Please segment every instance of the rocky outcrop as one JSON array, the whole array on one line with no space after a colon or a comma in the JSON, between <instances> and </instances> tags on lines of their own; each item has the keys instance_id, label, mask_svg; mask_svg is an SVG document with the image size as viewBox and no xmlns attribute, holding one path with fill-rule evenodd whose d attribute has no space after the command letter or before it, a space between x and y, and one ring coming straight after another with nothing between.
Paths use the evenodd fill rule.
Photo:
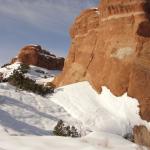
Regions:
<instances>
[{"instance_id":1,"label":"rocky outcrop","mask_svg":"<svg viewBox=\"0 0 150 150\"><path fill-rule=\"evenodd\" d=\"M11 63L13 63L17 61L27 64L45 68L51 70L62 70L64 65L64 58L60 57L61 58L58 58L54 55L47 51L42 49L40 45L28 45L21 49L21 50L17 57L12 59Z\"/></svg>"},{"instance_id":2,"label":"rocky outcrop","mask_svg":"<svg viewBox=\"0 0 150 150\"><path fill-rule=\"evenodd\" d=\"M134 138L134 142L140 145L144 145L145 146L150 147L150 131L146 128L148 127L142 126L135 126L133 130Z\"/></svg>"},{"instance_id":3,"label":"rocky outcrop","mask_svg":"<svg viewBox=\"0 0 150 150\"><path fill-rule=\"evenodd\" d=\"M98 8L89 9L81 13L80 17L77 17L70 31L72 42L70 47L69 54L65 62L65 66L62 73L55 79L54 83L58 86L60 86L68 84L85 80L88 80L91 84L97 91L101 91L101 86L107 86L111 91L114 95L119 96L127 92L129 96L133 97L138 99L140 104L142 118L150 121L150 53L150 29L149 12L150 8L149 1L143 0L102 0Z\"/></svg>"}]
</instances>

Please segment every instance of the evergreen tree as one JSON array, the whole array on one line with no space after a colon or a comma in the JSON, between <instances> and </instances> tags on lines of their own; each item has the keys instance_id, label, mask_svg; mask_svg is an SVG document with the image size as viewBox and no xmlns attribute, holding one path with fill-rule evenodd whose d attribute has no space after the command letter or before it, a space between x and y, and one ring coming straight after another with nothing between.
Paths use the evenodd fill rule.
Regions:
<instances>
[{"instance_id":1,"label":"evergreen tree","mask_svg":"<svg viewBox=\"0 0 150 150\"><path fill-rule=\"evenodd\" d=\"M77 131L77 130L73 125L71 128L71 137L80 137L81 136Z\"/></svg>"},{"instance_id":2,"label":"evergreen tree","mask_svg":"<svg viewBox=\"0 0 150 150\"><path fill-rule=\"evenodd\" d=\"M80 137L81 136L78 132L76 128L73 126L65 126L63 121L61 120L60 119L55 127L54 126L53 134L57 136L61 136L72 137L76 138L74 137Z\"/></svg>"},{"instance_id":3,"label":"evergreen tree","mask_svg":"<svg viewBox=\"0 0 150 150\"><path fill-rule=\"evenodd\" d=\"M43 96L47 94L50 94L54 92L54 88L52 87L45 87L47 86L37 84L35 81L27 77L25 77L23 73L17 70L14 70L13 74L8 78L8 82L14 86L15 86L20 89L28 91L31 91L35 93L39 94Z\"/></svg>"},{"instance_id":4,"label":"evergreen tree","mask_svg":"<svg viewBox=\"0 0 150 150\"><path fill-rule=\"evenodd\" d=\"M63 136L64 134L64 124L62 120L59 120L57 124L54 129L53 133L54 135Z\"/></svg>"},{"instance_id":5,"label":"evergreen tree","mask_svg":"<svg viewBox=\"0 0 150 150\"><path fill-rule=\"evenodd\" d=\"M22 64L24 63L20 64L20 67L18 69L20 72L24 74L27 73L30 68L30 66L26 64Z\"/></svg>"}]
</instances>

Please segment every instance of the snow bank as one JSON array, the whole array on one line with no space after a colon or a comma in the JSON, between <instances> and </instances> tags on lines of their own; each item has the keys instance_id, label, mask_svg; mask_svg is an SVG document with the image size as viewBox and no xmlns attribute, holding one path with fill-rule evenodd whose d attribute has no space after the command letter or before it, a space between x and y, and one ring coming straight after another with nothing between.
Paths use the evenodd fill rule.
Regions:
<instances>
[{"instance_id":1,"label":"snow bank","mask_svg":"<svg viewBox=\"0 0 150 150\"><path fill-rule=\"evenodd\" d=\"M6 135L0 136L0 150L2 149L3 150L72 150L76 149L81 150L125 150L137 150L138 148L138 146L126 140L119 136L107 133L100 132L100 133L95 132L85 137L76 139L72 138L57 137L53 136L41 137L35 137L31 136L25 137L21 137L15 136L17 137L9 136L4 136Z\"/></svg>"},{"instance_id":2,"label":"snow bank","mask_svg":"<svg viewBox=\"0 0 150 150\"><path fill-rule=\"evenodd\" d=\"M92 88L88 82L80 82L82 83L78 83L62 87L57 89L55 93L51 98L53 101L60 105L64 108L74 117L82 122L86 128L92 131L103 131L120 135L124 135L127 133L131 132L132 127L137 124L140 124L142 121L139 115L138 101L135 99L128 97L125 93L123 96L119 97L114 96L106 87L103 87L102 93L101 94L97 94L93 88Z\"/></svg>"}]
</instances>

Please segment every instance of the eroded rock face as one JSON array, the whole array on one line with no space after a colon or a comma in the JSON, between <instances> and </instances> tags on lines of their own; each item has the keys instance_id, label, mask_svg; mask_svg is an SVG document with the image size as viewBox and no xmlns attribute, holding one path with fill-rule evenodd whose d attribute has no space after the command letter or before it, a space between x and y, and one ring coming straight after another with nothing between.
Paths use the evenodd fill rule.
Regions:
<instances>
[{"instance_id":1,"label":"eroded rock face","mask_svg":"<svg viewBox=\"0 0 150 150\"><path fill-rule=\"evenodd\" d=\"M134 137L134 141L135 143L149 147L150 147L150 131L146 128L148 127L142 126L135 126L133 130Z\"/></svg>"},{"instance_id":2,"label":"eroded rock face","mask_svg":"<svg viewBox=\"0 0 150 150\"><path fill-rule=\"evenodd\" d=\"M17 61L21 62L26 64L33 65L41 67L52 70L62 70L64 65L64 58L60 57L61 58L58 58L54 55L45 50L42 49L41 46L37 45L29 45L22 48L20 52L16 58L13 58L11 62L13 63Z\"/></svg>"},{"instance_id":3,"label":"eroded rock face","mask_svg":"<svg viewBox=\"0 0 150 150\"><path fill-rule=\"evenodd\" d=\"M85 80L88 80L91 84L97 91L101 91L101 86L106 85L111 91L111 92L117 96L119 96L127 92L129 96L133 97L138 99L140 104L142 118L150 121L150 39L149 2L148 0L102 0L98 8L89 9L81 13L80 17L77 17L71 29L70 33L72 38L72 42L70 47L69 54L65 62L65 66L62 72L54 81L57 86L60 86Z\"/></svg>"}]
</instances>

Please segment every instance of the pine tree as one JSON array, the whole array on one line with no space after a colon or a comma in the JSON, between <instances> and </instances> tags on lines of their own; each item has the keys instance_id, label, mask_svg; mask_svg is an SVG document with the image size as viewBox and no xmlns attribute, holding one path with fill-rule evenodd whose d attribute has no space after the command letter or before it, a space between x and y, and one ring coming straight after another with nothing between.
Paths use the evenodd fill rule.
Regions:
<instances>
[{"instance_id":1,"label":"pine tree","mask_svg":"<svg viewBox=\"0 0 150 150\"><path fill-rule=\"evenodd\" d=\"M76 128L73 126L71 128L71 137L80 137L81 136L78 132Z\"/></svg>"},{"instance_id":2,"label":"pine tree","mask_svg":"<svg viewBox=\"0 0 150 150\"><path fill-rule=\"evenodd\" d=\"M61 136L72 137L76 138L74 137L79 137L82 136L78 133L77 129L73 126L65 126L63 121L61 120L59 120L57 124L54 128L53 134L57 136Z\"/></svg>"},{"instance_id":3,"label":"pine tree","mask_svg":"<svg viewBox=\"0 0 150 150\"><path fill-rule=\"evenodd\" d=\"M53 134L56 135L60 136L64 136L64 124L62 120L59 120L57 124L54 129Z\"/></svg>"},{"instance_id":4,"label":"pine tree","mask_svg":"<svg viewBox=\"0 0 150 150\"><path fill-rule=\"evenodd\" d=\"M30 68L30 66L26 64L23 63L19 65L21 66L18 68L19 71L24 74L27 73Z\"/></svg>"}]
</instances>

